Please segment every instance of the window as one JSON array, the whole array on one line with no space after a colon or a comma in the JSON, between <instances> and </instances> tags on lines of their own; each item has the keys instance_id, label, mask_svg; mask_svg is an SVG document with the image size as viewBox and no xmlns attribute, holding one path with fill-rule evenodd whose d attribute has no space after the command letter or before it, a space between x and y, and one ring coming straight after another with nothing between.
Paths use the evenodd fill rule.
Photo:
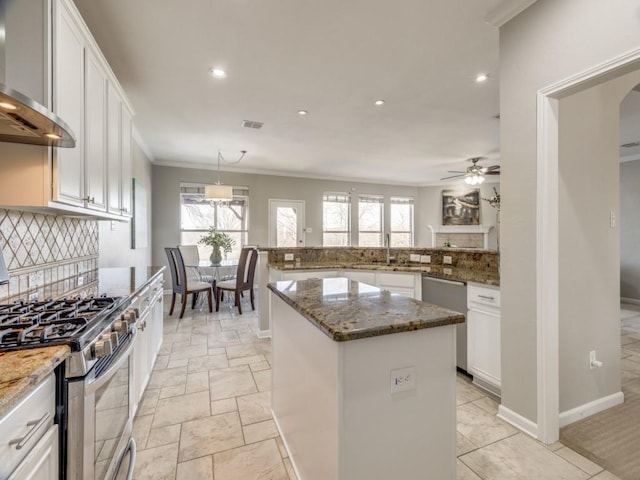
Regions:
<instances>
[{"instance_id":1,"label":"window","mask_svg":"<svg viewBox=\"0 0 640 480\"><path fill-rule=\"evenodd\" d=\"M346 193L325 193L323 196L323 246L350 246L350 194Z\"/></svg>"},{"instance_id":2,"label":"window","mask_svg":"<svg viewBox=\"0 0 640 480\"><path fill-rule=\"evenodd\" d=\"M200 239L211 226L215 227L219 231L226 233L235 241L232 251L227 258L238 259L242 246L247 243L248 229L248 190L234 188L234 199L228 203L214 203L204 200L204 185L181 184L180 193L181 206L180 215L181 220L180 231L180 245L197 245L201 258L208 258L211 253L211 247L198 244Z\"/></svg>"},{"instance_id":3,"label":"window","mask_svg":"<svg viewBox=\"0 0 640 480\"><path fill-rule=\"evenodd\" d=\"M383 246L383 227L384 197L381 195L359 195L358 200L358 242L359 246L372 247L376 247Z\"/></svg>"},{"instance_id":4,"label":"window","mask_svg":"<svg viewBox=\"0 0 640 480\"><path fill-rule=\"evenodd\" d=\"M391 225L390 234L390 243L392 247L409 247L413 246L414 228L414 202L413 198L407 197L391 197L390 206Z\"/></svg>"}]
</instances>

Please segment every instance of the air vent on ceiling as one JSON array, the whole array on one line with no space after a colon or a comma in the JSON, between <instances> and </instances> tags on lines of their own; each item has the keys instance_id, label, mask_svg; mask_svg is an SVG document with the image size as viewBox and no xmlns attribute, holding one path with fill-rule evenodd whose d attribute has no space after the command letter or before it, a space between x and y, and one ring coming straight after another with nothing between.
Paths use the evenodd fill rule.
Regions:
<instances>
[{"instance_id":1,"label":"air vent on ceiling","mask_svg":"<svg viewBox=\"0 0 640 480\"><path fill-rule=\"evenodd\" d=\"M622 148L632 148L640 146L640 141L634 141L636 142L631 142L624 144L621 145Z\"/></svg>"},{"instance_id":2,"label":"air vent on ceiling","mask_svg":"<svg viewBox=\"0 0 640 480\"><path fill-rule=\"evenodd\" d=\"M248 128L258 129L262 128L263 124L262 122L253 121L247 120L243 120L242 122L242 126Z\"/></svg>"}]
</instances>

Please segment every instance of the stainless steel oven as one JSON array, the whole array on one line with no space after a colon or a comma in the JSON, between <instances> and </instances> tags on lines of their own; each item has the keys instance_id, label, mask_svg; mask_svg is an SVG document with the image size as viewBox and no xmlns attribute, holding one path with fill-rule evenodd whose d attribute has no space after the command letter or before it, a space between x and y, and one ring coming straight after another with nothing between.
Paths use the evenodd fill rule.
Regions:
<instances>
[{"instance_id":1,"label":"stainless steel oven","mask_svg":"<svg viewBox=\"0 0 640 480\"><path fill-rule=\"evenodd\" d=\"M112 480L116 477L131 480L135 456L135 443L131 435L132 429L131 407L132 403L132 352L137 334L135 327L131 327L128 334L120 338L112 352L102 357L84 377L68 379L67 420L67 440L66 472L68 480Z\"/></svg>"}]
</instances>

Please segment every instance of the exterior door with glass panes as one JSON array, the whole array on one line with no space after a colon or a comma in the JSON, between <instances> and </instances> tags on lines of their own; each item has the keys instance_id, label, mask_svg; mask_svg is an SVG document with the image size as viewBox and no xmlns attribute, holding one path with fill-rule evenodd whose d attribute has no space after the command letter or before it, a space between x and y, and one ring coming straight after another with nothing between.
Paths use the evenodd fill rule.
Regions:
<instances>
[{"instance_id":1,"label":"exterior door with glass panes","mask_svg":"<svg viewBox=\"0 0 640 480\"><path fill-rule=\"evenodd\" d=\"M304 227L305 213L305 202L297 200L278 200L270 199L269 204L270 220L269 224L270 238L270 247L301 247L305 245Z\"/></svg>"}]
</instances>

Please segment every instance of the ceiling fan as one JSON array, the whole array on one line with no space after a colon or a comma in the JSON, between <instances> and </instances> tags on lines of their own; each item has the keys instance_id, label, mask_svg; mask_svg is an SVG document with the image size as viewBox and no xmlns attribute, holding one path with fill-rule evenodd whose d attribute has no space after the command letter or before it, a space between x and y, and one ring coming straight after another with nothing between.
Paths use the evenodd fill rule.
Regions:
<instances>
[{"instance_id":1,"label":"ceiling fan","mask_svg":"<svg viewBox=\"0 0 640 480\"><path fill-rule=\"evenodd\" d=\"M500 175L500 166L498 165L484 166L478 165L478 162L487 158L482 157L475 157L468 159L473 164L467 168L466 171L450 171L448 172L457 174L440 179L445 180L460 177L464 177L465 183L472 185L479 185L485 181L484 175Z\"/></svg>"}]
</instances>

